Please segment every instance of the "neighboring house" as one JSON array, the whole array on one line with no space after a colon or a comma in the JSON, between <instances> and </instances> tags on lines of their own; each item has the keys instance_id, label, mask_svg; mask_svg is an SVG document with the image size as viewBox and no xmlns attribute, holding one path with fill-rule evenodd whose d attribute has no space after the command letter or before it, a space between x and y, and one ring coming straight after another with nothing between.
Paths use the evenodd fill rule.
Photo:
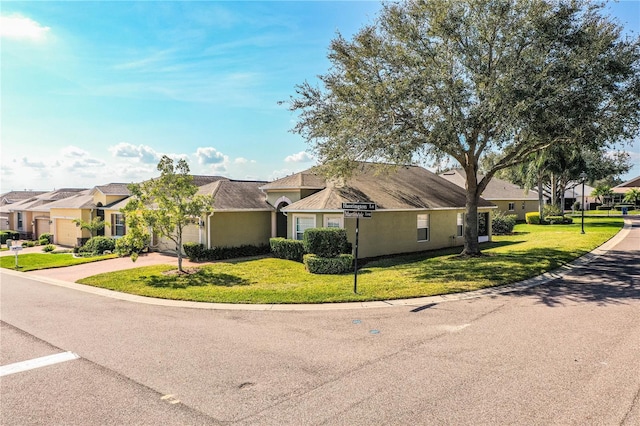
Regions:
<instances>
[{"instance_id":1,"label":"neighboring house","mask_svg":"<svg viewBox=\"0 0 640 426\"><path fill-rule=\"evenodd\" d=\"M190 242L201 243L208 248L215 247L229 247L245 245L252 245L256 246L270 243L269 239L272 235L272 216L276 209L267 203L265 195L260 189L267 181L251 181L235 180L217 176L194 176L194 182L199 188L198 194L213 196L214 200L212 213L198 220L192 225L185 228L183 232L183 243ZM174 243L167 238L159 238L154 235L151 242L151 247L155 250L163 251L174 250Z\"/></svg>"},{"instance_id":2,"label":"neighboring house","mask_svg":"<svg viewBox=\"0 0 640 426\"><path fill-rule=\"evenodd\" d=\"M26 190L22 191L11 191L6 193L0 194L0 230L7 230L11 229L10 224L10 216L9 205L29 199L45 193L47 191L29 191Z\"/></svg>"},{"instance_id":3,"label":"neighboring house","mask_svg":"<svg viewBox=\"0 0 640 426\"><path fill-rule=\"evenodd\" d=\"M377 210L372 214L372 218L360 220L359 239L359 257L371 257L436 249L446 247L462 245L464 241L464 222L466 195L463 189L421 167L413 166L403 166L383 171L376 164L362 163L354 175L343 183L335 181L328 181L310 169L262 186L262 190L266 192L268 202L276 208L272 232L275 236L282 231L278 226L278 218L281 212L286 218L286 238L301 239L306 228L329 227L345 228L350 242L355 243L355 219L345 219L342 207L342 202L371 202L377 204ZM496 207L482 198L479 203L480 241L490 241L490 211Z\"/></svg>"},{"instance_id":4,"label":"neighboring house","mask_svg":"<svg viewBox=\"0 0 640 426\"><path fill-rule=\"evenodd\" d=\"M34 239L42 234L51 232L51 221L48 206L53 203L76 195L87 190L82 188L64 188L40 194L22 201L3 206L3 208L8 208L9 225L10 229L20 232L20 238L27 239Z\"/></svg>"},{"instance_id":5,"label":"neighboring house","mask_svg":"<svg viewBox=\"0 0 640 426\"><path fill-rule=\"evenodd\" d=\"M614 204L623 203L625 195L629 190L633 189L640 190L640 176L632 179L628 181L616 186L612 188L613 192L613 200L612 200Z\"/></svg>"},{"instance_id":6,"label":"neighboring house","mask_svg":"<svg viewBox=\"0 0 640 426\"><path fill-rule=\"evenodd\" d=\"M524 221L526 213L531 212L538 212L539 208L539 196L537 192L533 190L526 191L518 185L493 177L481 195L484 199L490 201L498 207L498 211L517 216L517 220ZM466 186L466 175L464 170L458 168L446 172L440 173L439 176L447 180L464 189ZM481 180L483 176L479 175L477 180Z\"/></svg>"}]
</instances>

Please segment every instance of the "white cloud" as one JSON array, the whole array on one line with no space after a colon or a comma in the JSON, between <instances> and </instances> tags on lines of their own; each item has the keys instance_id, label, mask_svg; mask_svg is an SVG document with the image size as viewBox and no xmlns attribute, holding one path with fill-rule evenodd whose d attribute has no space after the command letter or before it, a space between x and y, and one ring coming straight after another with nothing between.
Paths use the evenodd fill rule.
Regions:
<instances>
[{"instance_id":1,"label":"white cloud","mask_svg":"<svg viewBox=\"0 0 640 426\"><path fill-rule=\"evenodd\" d=\"M251 164L255 164L257 162L254 160L249 160L245 158L241 157L239 157L234 160L235 165L236 164L238 164L243 165L251 163Z\"/></svg>"},{"instance_id":2,"label":"white cloud","mask_svg":"<svg viewBox=\"0 0 640 426\"><path fill-rule=\"evenodd\" d=\"M43 169L47 167L44 162L40 161L32 161L28 160L25 156L22 160L22 165L26 167L39 169Z\"/></svg>"},{"instance_id":3,"label":"white cloud","mask_svg":"<svg viewBox=\"0 0 640 426\"><path fill-rule=\"evenodd\" d=\"M88 152L78 147L74 146L68 146L64 148L61 151L64 157L71 158L81 158L86 157L90 154Z\"/></svg>"},{"instance_id":4,"label":"white cloud","mask_svg":"<svg viewBox=\"0 0 640 426\"><path fill-rule=\"evenodd\" d=\"M196 156L198 159L199 164L219 164L224 163L228 159L225 155L218 151L214 148L210 147L199 147L196 152Z\"/></svg>"},{"instance_id":5,"label":"white cloud","mask_svg":"<svg viewBox=\"0 0 640 426\"><path fill-rule=\"evenodd\" d=\"M292 163L297 163L310 162L314 160L314 159L311 155L304 151L300 152L292 155L290 155L285 158L285 162Z\"/></svg>"},{"instance_id":6,"label":"white cloud","mask_svg":"<svg viewBox=\"0 0 640 426\"><path fill-rule=\"evenodd\" d=\"M0 16L0 37L22 40L39 41L43 41L50 31L50 27L43 26L30 18L19 15L11 15L9 16Z\"/></svg>"},{"instance_id":7,"label":"white cloud","mask_svg":"<svg viewBox=\"0 0 640 426\"><path fill-rule=\"evenodd\" d=\"M138 159L137 160L142 163L149 164L157 163L161 156L151 147L144 145L140 145L136 146L125 142L121 142L114 146L109 148L109 150L114 157Z\"/></svg>"}]
</instances>

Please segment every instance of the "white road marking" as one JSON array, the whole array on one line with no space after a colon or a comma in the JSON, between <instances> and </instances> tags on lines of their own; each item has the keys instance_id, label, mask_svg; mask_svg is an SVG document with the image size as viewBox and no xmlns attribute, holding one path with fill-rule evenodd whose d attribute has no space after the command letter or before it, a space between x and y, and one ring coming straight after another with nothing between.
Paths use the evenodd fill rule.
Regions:
<instances>
[{"instance_id":1,"label":"white road marking","mask_svg":"<svg viewBox=\"0 0 640 426\"><path fill-rule=\"evenodd\" d=\"M0 366L0 377L1 377L38 368L47 366L80 358L79 355L72 352L63 352L65 353L60 353L11 364Z\"/></svg>"}]
</instances>

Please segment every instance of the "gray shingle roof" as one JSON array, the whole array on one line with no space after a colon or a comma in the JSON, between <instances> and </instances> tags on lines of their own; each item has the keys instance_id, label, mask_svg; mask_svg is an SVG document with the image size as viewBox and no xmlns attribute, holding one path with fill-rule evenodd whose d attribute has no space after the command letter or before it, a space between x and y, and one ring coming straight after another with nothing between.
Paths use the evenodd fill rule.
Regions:
<instances>
[{"instance_id":1,"label":"gray shingle roof","mask_svg":"<svg viewBox=\"0 0 640 426\"><path fill-rule=\"evenodd\" d=\"M0 194L0 203L4 204L8 204L17 202L29 199L42 194L46 193L46 191L12 191Z\"/></svg>"},{"instance_id":2,"label":"gray shingle roof","mask_svg":"<svg viewBox=\"0 0 640 426\"><path fill-rule=\"evenodd\" d=\"M383 210L396 210L466 208L466 195L464 190L452 183L423 168L416 166L402 166L378 174L378 165L364 163L359 172L346 181L344 185L330 183L326 188L286 207L282 210L289 211L340 210L342 202L373 202L377 204L377 208ZM481 198L479 207L493 207L491 203Z\"/></svg>"},{"instance_id":3,"label":"gray shingle roof","mask_svg":"<svg viewBox=\"0 0 640 426\"><path fill-rule=\"evenodd\" d=\"M262 189L266 190L297 189L323 189L326 185L324 177L317 173L312 168L268 183L262 186Z\"/></svg>"},{"instance_id":4,"label":"gray shingle roof","mask_svg":"<svg viewBox=\"0 0 640 426\"><path fill-rule=\"evenodd\" d=\"M616 193L625 193L629 190L634 188L636 189L640 189L640 176L637 177L632 179L614 187L614 188L611 189Z\"/></svg>"},{"instance_id":5,"label":"gray shingle roof","mask_svg":"<svg viewBox=\"0 0 640 426\"><path fill-rule=\"evenodd\" d=\"M275 209L267 203L265 194L259 188L268 182L264 181L218 180L209 184L202 186L198 193L213 195L214 199L214 211L264 210L271 211Z\"/></svg>"},{"instance_id":6,"label":"gray shingle roof","mask_svg":"<svg viewBox=\"0 0 640 426\"><path fill-rule=\"evenodd\" d=\"M108 183L110 184L97 186L93 189L99 191L106 195L121 195L126 196L130 195L130 191L128 189L128 184L124 183Z\"/></svg>"},{"instance_id":7,"label":"gray shingle roof","mask_svg":"<svg viewBox=\"0 0 640 426\"><path fill-rule=\"evenodd\" d=\"M538 192L531 190L527 191L517 185L494 177L488 184L481 196L488 200L538 200ZM466 174L463 169L454 169L438 175L462 188L466 188ZM484 176L478 174L478 180L481 180Z\"/></svg>"}]
</instances>

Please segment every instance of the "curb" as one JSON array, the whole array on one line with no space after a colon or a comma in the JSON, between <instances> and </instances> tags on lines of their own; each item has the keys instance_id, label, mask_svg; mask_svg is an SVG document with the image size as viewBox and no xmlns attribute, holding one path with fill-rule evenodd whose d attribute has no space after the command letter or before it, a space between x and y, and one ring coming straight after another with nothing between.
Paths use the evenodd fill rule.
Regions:
<instances>
[{"instance_id":1,"label":"curb","mask_svg":"<svg viewBox=\"0 0 640 426\"><path fill-rule=\"evenodd\" d=\"M163 299L129 294L91 286L31 275L28 278L33 280L100 296L136 303L169 307L215 310L286 311L304 311L337 310L401 307L413 307L418 308L450 301L468 300L483 297L491 297L507 293L521 291L551 282L565 276L574 269L583 267L595 259L605 254L628 236L632 228L632 223L630 219L625 219L623 228L615 235L601 246L569 263L549 272L515 283L467 292L407 299L399 299L383 301L353 302L317 304L234 304L184 301ZM3 268L2 272L11 275L25 277L24 273Z\"/></svg>"}]
</instances>

